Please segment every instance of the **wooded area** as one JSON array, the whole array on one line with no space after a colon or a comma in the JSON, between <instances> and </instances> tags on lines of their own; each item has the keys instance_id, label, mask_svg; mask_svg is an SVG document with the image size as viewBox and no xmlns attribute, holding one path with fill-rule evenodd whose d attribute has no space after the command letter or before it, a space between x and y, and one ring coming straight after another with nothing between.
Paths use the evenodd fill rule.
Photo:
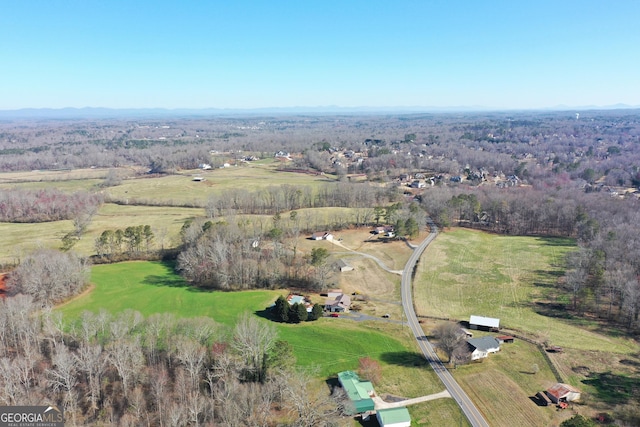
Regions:
<instances>
[{"instance_id":1,"label":"wooded area","mask_svg":"<svg viewBox=\"0 0 640 427\"><path fill-rule=\"evenodd\" d=\"M53 392L79 425L103 422L124 425L238 425L270 425L277 407L280 422L303 426L328 424L338 405L321 393L309 389L304 373L286 370L295 364L268 327L246 316L234 331L225 331L209 319L184 320L159 315L145 319L132 311L115 316L87 313L69 332L47 307L80 292L87 284L88 260L72 252L103 203L171 205L171 200L112 198L108 191L124 182L228 164L239 168L258 159L280 162L272 168L332 178L310 186L295 183L212 193L188 203L202 209L202 216L184 222L177 247L165 247L160 231L140 222L102 231L95 243L95 257L103 262L139 257L144 253L160 258L177 252L176 269L194 286L209 289L236 290L290 286L316 291L329 287L329 265L297 250L300 240L312 232L356 226L394 225L397 237L413 236L429 215L443 230L456 225L509 235L560 236L576 239L579 248L564 261L566 274L557 281L556 311L598 320L636 337L640 328L640 141L639 111L585 111L579 117L565 112L413 115L397 116L226 117L161 120L25 121L0 123L0 168L5 171L50 170L69 168L111 168L102 181L89 190L67 192L51 189L35 190L19 184L35 184L8 179L0 184L0 220L10 222L73 221L73 230L63 236L63 252L43 250L22 258L7 282L10 295L22 294L3 300L0 312L0 404L35 403ZM321 218L313 209L334 207L351 208L349 212ZM45 309L42 323L28 314Z\"/></svg>"}]
</instances>

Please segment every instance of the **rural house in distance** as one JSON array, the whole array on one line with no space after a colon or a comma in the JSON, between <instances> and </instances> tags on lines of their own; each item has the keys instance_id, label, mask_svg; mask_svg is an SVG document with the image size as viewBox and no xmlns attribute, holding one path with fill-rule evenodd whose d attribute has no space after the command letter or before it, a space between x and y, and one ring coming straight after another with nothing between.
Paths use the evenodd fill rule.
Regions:
<instances>
[{"instance_id":1,"label":"rural house in distance","mask_svg":"<svg viewBox=\"0 0 640 427\"><path fill-rule=\"evenodd\" d=\"M348 312L351 304L351 299L349 295L343 294L342 293L332 298L331 296L325 300L325 310L332 312Z\"/></svg>"}]
</instances>

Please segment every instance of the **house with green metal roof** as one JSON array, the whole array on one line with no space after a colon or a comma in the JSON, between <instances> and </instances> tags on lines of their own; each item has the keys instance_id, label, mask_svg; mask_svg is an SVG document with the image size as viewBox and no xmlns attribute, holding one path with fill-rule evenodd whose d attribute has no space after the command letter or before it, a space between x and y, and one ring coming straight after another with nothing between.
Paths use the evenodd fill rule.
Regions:
<instances>
[{"instance_id":1,"label":"house with green metal roof","mask_svg":"<svg viewBox=\"0 0 640 427\"><path fill-rule=\"evenodd\" d=\"M373 411L375 407L374 402L371 396L374 392L373 384L369 381L362 381L355 371L344 371L339 373L338 374L338 379L341 385L347 394L353 406L353 414L363 413L369 411Z\"/></svg>"},{"instance_id":2,"label":"house with green metal roof","mask_svg":"<svg viewBox=\"0 0 640 427\"><path fill-rule=\"evenodd\" d=\"M411 418L409 413L406 407L397 407L399 408L381 409L376 412L376 417L379 423L380 427L410 427L411 423Z\"/></svg>"}]
</instances>

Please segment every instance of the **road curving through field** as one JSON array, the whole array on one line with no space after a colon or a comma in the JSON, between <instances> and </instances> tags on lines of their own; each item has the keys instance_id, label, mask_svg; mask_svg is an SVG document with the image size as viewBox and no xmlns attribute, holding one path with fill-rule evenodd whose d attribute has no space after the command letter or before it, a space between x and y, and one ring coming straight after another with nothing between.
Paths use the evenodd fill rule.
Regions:
<instances>
[{"instance_id":1,"label":"road curving through field","mask_svg":"<svg viewBox=\"0 0 640 427\"><path fill-rule=\"evenodd\" d=\"M402 303L408 324L414 335L421 351L450 394L455 400L473 427L489 427L489 425L481 413L455 380L439 358L433 347L425 335L415 313L412 297L412 278L414 270L419 259L426 248L435 238L438 232L437 226L429 219L428 224L431 230L430 234L425 239L414 251L406 264L402 274L401 289Z\"/></svg>"}]
</instances>

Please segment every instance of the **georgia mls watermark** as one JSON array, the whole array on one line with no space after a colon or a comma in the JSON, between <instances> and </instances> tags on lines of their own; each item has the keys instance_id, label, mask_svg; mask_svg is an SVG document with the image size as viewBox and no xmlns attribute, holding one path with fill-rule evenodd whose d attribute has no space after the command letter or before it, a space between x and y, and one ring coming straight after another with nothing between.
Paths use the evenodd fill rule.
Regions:
<instances>
[{"instance_id":1,"label":"georgia mls watermark","mask_svg":"<svg viewBox=\"0 0 640 427\"><path fill-rule=\"evenodd\" d=\"M55 406L0 406L0 427L64 427L63 411Z\"/></svg>"}]
</instances>

